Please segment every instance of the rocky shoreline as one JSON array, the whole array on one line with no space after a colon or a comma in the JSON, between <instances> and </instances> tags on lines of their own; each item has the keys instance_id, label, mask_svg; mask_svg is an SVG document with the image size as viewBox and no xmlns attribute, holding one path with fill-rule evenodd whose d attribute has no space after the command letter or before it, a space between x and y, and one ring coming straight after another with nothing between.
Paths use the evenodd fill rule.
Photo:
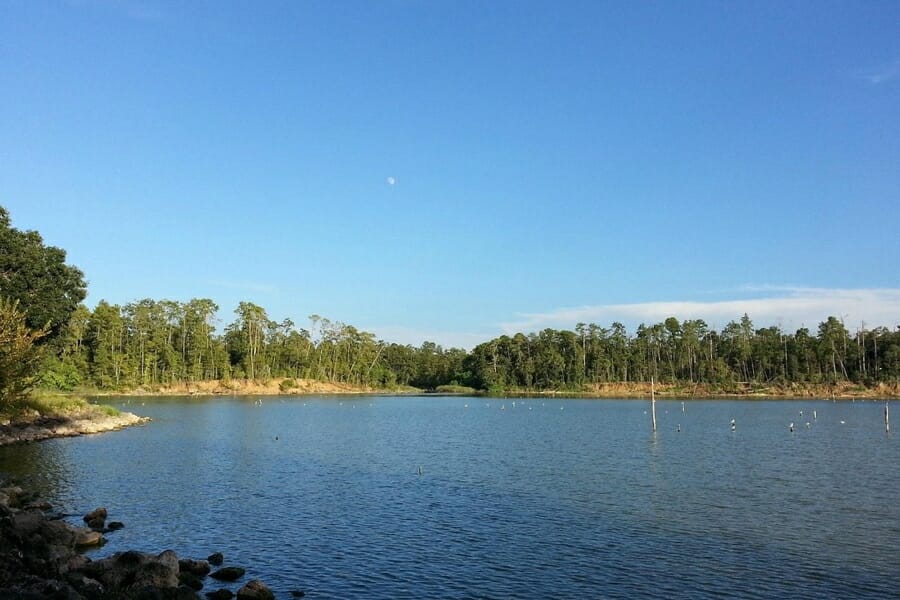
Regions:
<instances>
[{"instance_id":1,"label":"rocky shoreline","mask_svg":"<svg viewBox=\"0 0 900 600\"><path fill-rule=\"evenodd\" d=\"M37 441L54 438L74 436L112 431L149 422L149 418L126 412L111 415L98 410L88 410L64 415L34 416L21 420L0 422L0 446L11 444Z\"/></svg>"},{"instance_id":2,"label":"rocky shoreline","mask_svg":"<svg viewBox=\"0 0 900 600\"><path fill-rule=\"evenodd\" d=\"M133 551L122 552L94 561L81 552L105 543L105 537L125 526L120 522L107 522L107 509L99 508L82 517L87 527L74 526L49 512L51 507L20 487L9 485L0 488L0 598L28 600L47 598L65 600L178 600L197 599L209 580L215 580L217 589L204 593L205 597L215 600L226 600L236 596L239 600L273 600L276 596L261 580L248 580L235 591L226 585L239 586L245 574L243 567L223 566L224 558L219 552L200 560L179 558L172 549L156 554ZM285 595L296 598L304 596L304 592L294 590Z\"/></svg>"}]
</instances>

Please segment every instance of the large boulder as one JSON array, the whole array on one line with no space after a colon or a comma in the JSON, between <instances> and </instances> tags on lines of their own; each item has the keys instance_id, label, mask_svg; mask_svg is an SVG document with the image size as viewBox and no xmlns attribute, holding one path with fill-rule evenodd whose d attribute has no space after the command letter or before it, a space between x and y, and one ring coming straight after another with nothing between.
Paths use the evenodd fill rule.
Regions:
<instances>
[{"instance_id":1,"label":"large boulder","mask_svg":"<svg viewBox=\"0 0 900 600\"><path fill-rule=\"evenodd\" d=\"M261 580L252 580L238 590L237 595L238 600L274 600L274 595L270 589Z\"/></svg>"},{"instance_id":2,"label":"large boulder","mask_svg":"<svg viewBox=\"0 0 900 600\"><path fill-rule=\"evenodd\" d=\"M179 572L177 555L170 550L155 555L132 551L115 554L111 557L91 563L84 571L88 575L98 580L108 590L116 590L124 592L132 591L136 592L148 588L158 589L175 588L179 586Z\"/></svg>"},{"instance_id":3,"label":"large boulder","mask_svg":"<svg viewBox=\"0 0 900 600\"><path fill-rule=\"evenodd\" d=\"M21 539L27 539L41 528L46 521L45 517L40 511L21 511L13 514L10 523L12 532L15 536Z\"/></svg>"}]
</instances>

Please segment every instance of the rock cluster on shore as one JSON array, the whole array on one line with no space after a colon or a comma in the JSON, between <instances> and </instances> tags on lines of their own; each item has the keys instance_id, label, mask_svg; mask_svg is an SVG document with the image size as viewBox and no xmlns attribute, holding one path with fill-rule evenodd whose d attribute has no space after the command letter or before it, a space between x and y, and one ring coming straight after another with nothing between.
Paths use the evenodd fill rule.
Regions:
<instances>
[{"instance_id":1,"label":"rock cluster on shore","mask_svg":"<svg viewBox=\"0 0 900 600\"><path fill-rule=\"evenodd\" d=\"M0 598L26 600L44 598L67 600L102 600L121 599L148 600L175 600L200 598L199 593L207 576L223 581L236 581L244 576L244 568L227 566L212 572L210 564L221 565L224 559L220 553L210 555L207 560L180 559L174 551L169 550L156 554L128 551L93 561L78 550L104 543L103 535L122 527L122 523L112 522L106 525L107 511L103 507L84 515L87 528L77 527L48 515L49 505L35 501L34 497L17 486L0 487ZM236 596L240 600L274 600L274 593L260 580L251 580L238 590ZM226 599L235 595L230 589L221 588L205 593L207 598ZM303 592L291 592L296 597Z\"/></svg>"},{"instance_id":2,"label":"rock cluster on shore","mask_svg":"<svg viewBox=\"0 0 900 600\"><path fill-rule=\"evenodd\" d=\"M30 419L14 422L0 422L0 446L17 443L29 442L62 437L67 437L111 431L148 422L151 419L126 412L109 415L96 410L65 416L36 416Z\"/></svg>"}]
</instances>

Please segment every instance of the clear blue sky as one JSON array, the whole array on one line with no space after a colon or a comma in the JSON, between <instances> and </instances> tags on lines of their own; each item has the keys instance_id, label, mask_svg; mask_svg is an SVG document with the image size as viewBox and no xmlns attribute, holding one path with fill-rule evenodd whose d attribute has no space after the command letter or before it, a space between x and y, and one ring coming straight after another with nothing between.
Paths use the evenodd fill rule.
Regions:
<instances>
[{"instance_id":1,"label":"clear blue sky","mask_svg":"<svg viewBox=\"0 0 900 600\"><path fill-rule=\"evenodd\" d=\"M64 248L89 279L89 301L208 297L218 302L223 324L241 299L259 303L276 319L290 317L303 327L313 312L375 332L387 340L419 343L424 338L467 347L503 332L572 326L580 320L604 325L700 316L718 328L747 310L758 325L778 322L792 329L838 314L853 324L900 324L900 2L565 2L412 0L292 2L158 2L147 0L0 1L0 199L18 228L39 230L48 242Z\"/></svg>"}]
</instances>

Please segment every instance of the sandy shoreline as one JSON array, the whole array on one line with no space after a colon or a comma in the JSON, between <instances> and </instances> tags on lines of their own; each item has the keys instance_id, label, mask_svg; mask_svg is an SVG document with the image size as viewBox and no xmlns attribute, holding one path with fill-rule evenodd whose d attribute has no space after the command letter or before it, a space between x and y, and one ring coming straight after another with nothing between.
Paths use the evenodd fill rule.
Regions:
<instances>
[{"instance_id":1,"label":"sandy shoreline","mask_svg":"<svg viewBox=\"0 0 900 600\"><path fill-rule=\"evenodd\" d=\"M140 387L131 390L113 391L97 391L83 392L78 395L99 396L217 396L234 395L241 396L264 395L349 394L405 393L397 390L387 390L334 382L324 382L308 379L293 379L293 385L284 386L285 378L274 378L267 381L240 380L218 381L204 381L190 382L166 386Z\"/></svg>"},{"instance_id":2,"label":"sandy shoreline","mask_svg":"<svg viewBox=\"0 0 900 600\"><path fill-rule=\"evenodd\" d=\"M431 393L413 388L399 389L380 389L333 382L325 382L307 379L294 379L289 387L283 384L284 378L274 378L267 381L238 380L193 382L168 386L158 386L111 392L84 392L91 396L255 396L376 394L381 395L432 395ZM738 383L727 387L704 384L664 383L657 382L654 387L657 397L686 399L691 398L704 399L723 398L834 399L839 400L900 398L900 383L884 383L868 387L845 382L834 385L826 384L760 384ZM650 398L651 384L647 382L617 382L592 384L581 390L543 390L509 389L495 395L509 397L520 396L544 397L565 396L583 398ZM492 395L477 391L474 395Z\"/></svg>"}]
</instances>

